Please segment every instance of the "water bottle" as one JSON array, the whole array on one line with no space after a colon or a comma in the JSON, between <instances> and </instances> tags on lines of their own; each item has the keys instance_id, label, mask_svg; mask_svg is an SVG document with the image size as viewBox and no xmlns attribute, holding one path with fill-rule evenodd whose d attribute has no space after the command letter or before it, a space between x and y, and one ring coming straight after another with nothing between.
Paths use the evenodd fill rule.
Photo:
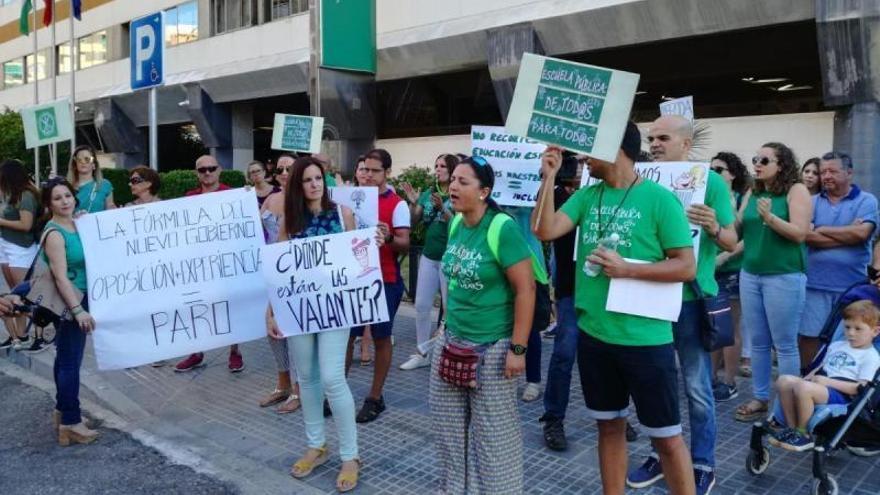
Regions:
<instances>
[{"instance_id":1,"label":"water bottle","mask_svg":"<svg viewBox=\"0 0 880 495\"><path fill-rule=\"evenodd\" d=\"M616 251L618 245L621 237L615 232L599 240L599 247L606 250ZM595 277L601 272L602 266L598 264L595 264L587 260L584 265L584 273L589 277Z\"/></svg>"}]
</instances>

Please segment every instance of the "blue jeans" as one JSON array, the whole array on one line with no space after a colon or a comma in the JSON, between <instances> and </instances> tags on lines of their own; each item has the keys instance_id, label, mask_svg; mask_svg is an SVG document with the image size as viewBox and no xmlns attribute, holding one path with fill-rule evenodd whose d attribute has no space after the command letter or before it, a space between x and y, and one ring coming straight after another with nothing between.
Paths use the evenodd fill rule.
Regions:
<instances>
[{"instance_id":1,"label":"blue jeans","mask_svg":"<svg viewBox=\"0 0 880 495\"><path fill-rule=\"evenodd\" d=\"M553 349L548 370L548 375L544 398L545 417L555 419L564 420L569 399L572 371L576 358L579 332L573 300L571 296L557 300L557 323Z\"/></svg>"},{"instance_id":2,"label":"blue jeans","mask_svg":"<svg viewBox=\"0 0 880 495\"><path fill-rule=\"evenodd\" d=\"M348 329L339 329L289 338L289 345L292 350L298 378L307 443L310 448L319 448L326 445L325 428L325 419L323 415L323 401L325 394L330 405L339 439L340 459L346 461L358 458L358 451L354 401L345 376L345 359L349 336Z\"/></svg>"},{"instance_id":3,"label":"blue jeans","mask_svg":"<svg viewBox=\"0 0 880 495\"><path fill-rule=\"evenodd\" d=\"M806 287L806 274L796 273L773 275L755 275L742 270L740 278L740 290L744 330L751 333L753 381L754 398L765 402L769 400L771 381L771 348L775 347L777 351L779 375L800 375L800 361L798 345L798 332L804 306Z\"/></svg>"},{"instance_id":4,"label":"blue jeans","mask_svg":"<svg viewBox=\"0 0 880 495\"><path fill-rule=\"evenodd\" d=\"M79 398L80 378L80 372L86 341L86 333L82 331L77 322L64 320L58 327L55 340L56 348L56 356L53 367L54 379L56 387L56 408L61 414L61 425L74 425L82 422ZM83 298L82 308L87 311L87 298Z\"/></svg>"}]
</instances>

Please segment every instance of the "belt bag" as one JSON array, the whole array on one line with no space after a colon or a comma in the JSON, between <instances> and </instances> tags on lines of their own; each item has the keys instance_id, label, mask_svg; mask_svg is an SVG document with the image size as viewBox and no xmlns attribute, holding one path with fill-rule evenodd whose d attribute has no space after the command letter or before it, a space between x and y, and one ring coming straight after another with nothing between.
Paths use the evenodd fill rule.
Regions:
<instances>
[{"instance_id":1,"label":"belt bag","mask_svg":"<svg viewBox=\"0 0 880 495\"><path fill-rule=\"evenodd\" d=\"M705 296L697 282L693 280L690 285L697 298L700 316L699 335L702 346L707 352L712 352L734 344L734 338L732 314L728 296L725 291L719 291L718 296Z\"/></svg>"},{"instance_id":2,"label":"belt bag","mask_svg":"<svg viewBox=\"0 0 880 495\"><path fill-rule=\"evenodd\" d=\"M473 347L454 342L447 342L441 352L438 370L439 377L445 382L458 387L472 389L476 389L478 385L480 367L484 350L480 347Z\"/></svg>"}]
</instances>

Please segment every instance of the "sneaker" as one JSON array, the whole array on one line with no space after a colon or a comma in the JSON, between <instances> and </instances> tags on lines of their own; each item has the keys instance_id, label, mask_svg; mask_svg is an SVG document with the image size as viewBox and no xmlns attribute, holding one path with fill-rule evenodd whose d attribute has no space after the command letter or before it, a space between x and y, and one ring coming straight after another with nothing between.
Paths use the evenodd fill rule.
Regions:
<instances>
[{"instance_id":1,"label":"sneaker","mask_svg":"<svg viewBox=\"0 0 880 495\"><path fill-rule=\"evenodd\" d=\"M551 450L558 451L565 451L567 448L567 441L564 430L563 420L544 414L539 420L539 422L543 422L543 435L545 446Z\"/></svg>"},{"instance_id":2,"label":"sneaker","mask_svg":"<svg viewBox=\"0 0 880 495\"><path fill-rule=\"evenodd\" d=\"M14 338L10 337L0 343L0 350L5 349L11 348L13 345Z\"/></svg>"},{"instance_id":3,"label":"sneaker","mask_svg":"<svg viewBox=\"0 0 880 495\"><path fill-rule=\"evenodd\" d=\"M174 369L175 372L187 372L192 370L198 367L204 366L204 353L196 353L192 354L182 361L177 364Z\"/></svg>"},{"instance_id":4,"label":"sneaker","mask_svg":"<svg viewBox=\"0 0 880 495\"><path fill-rule=\"evenodd\" d=\"M875 456L880 455L880 447L876 446L869 446L865 447L861 446L847 445L846 447L849 452L854 455L861 457L871 457Z\"/></svg>"},{"instance_id":5,"label":"sneaker","mask_svg":"<svg viewBox=\"0 0 880 495\"><path fill-rule=\"evenodd\" d=\"M643 464L628 474L626 481L627 485L633 488L642 488L647 487L655 483L664 477L661 465L659 459L650 455Z\"/></svg>"},{"instance_id":6,"label":"sneaker","mask_svg":"<svg viewBox=\"0 0 880 495\"><path fill-rule=\"evenodd\" d=\"M17 351L21 350L26 349L30 346L31 342L30 336L29 335L19 339L14 339L12 347Z\"/></svg>"},{"instance_id":7,"label":"sneaker","mask_svg":"<svg viewBox=\"0 0 880 495\"><path fill-rule=\"evenodd\" d=\"M237 373L242 371L245 367L242 356L239 352L230 352L228 360L228 368L231 373Z\"/></svg>"},{"instance_id":8,"label":"sneaker","mask_svg":"<svg viewBox=\"0 0 880 495\"><path fill-rule=\"evenodd\" d=\"M627 421L626 426L626 441L629 443L634 442L639 439L639 434L637 430Z\"/></svg>"},{"instance_id":9,"label":"sneaker","mask_svg":"<svg viewBox=\"0 0 880 495\"><path fill-rule=\"evenodd\" d=\"M43 351L48 348L48 344L40 337L35 337L32 342L30 346L22 351L30 354L35 354Z\"/></svg>"},{"instance_id":10,"label":"sneaker","mask_svg":"<svg viewBox=\"0 0 880 495\"><path fill-rule=\"evenodd\" d=\"M777 437L778 446L786 450L797 452L801 452L812 449L814 447L814 443L812 439L804 433L794 429L789 429L778 438Z\"/></svg>"},{"instance_id":11,"label":"sneaker","mask_svg":"<svg viewBox=\"0 0 880 495\"><path fill-rule=\"evenodd\" d=\"M407 361L400 365L400 370L412 370L420 368L430 366L430 360L427 356L423 356L420 354L413 354Z\"/></svg>"},{"instance_id":12,"label":"sneaker","mask_svg":"<svg viewBox=\"0 0 880 495\"><path fill-rule=\"evenodd\" d=\"M385 411L386 407L384 402L384 398L375 399L368 397L364 400L363 405L356 417L356 423L368 423L377 419L381 413Z\"/></svg>"},{"instance_id":13,"label":"sneaker","mask_svg":"<svg viewBox=\"0 0 880 495\"><path fill-rule=\"evenodd\" d=\"M728 401L738 397L738 390L735 384L729 385L723 382L719 382L713 389L713 394L716 402L720 402L719 403Z\"/></svg>"},{"instance_id":14,"label":"sneaker","mask_svg":"<svg viewBox=\"0 0 880 495\"><path fill-rule=\"evenodd\" d=\"M541 383L536 383L528 382L525 387L521 399L525 402L531 402L537 400L541 395Z\"/></svg>"},{"instance_id":15,"label":"sneaker","mask_svg":"<svg viewBox=\"0 0 880 495\"><path fill-rule=\"evenodd\" d=\"M699 469L694 469L694 474L696 489L695 491L696 495L709 495L715 484L716 479L713 471L707 471Z\"/></svg>"}]
</instances>

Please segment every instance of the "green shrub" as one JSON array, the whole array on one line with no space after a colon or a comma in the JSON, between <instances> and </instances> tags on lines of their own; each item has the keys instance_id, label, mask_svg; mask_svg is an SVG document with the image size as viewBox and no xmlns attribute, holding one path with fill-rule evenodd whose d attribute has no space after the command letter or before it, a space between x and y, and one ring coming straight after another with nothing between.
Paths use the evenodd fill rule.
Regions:
<instances>
[{"instance_id":1,"label":"green shrub","mask_svg":"<svg viewBox=\"0 0 880 495\"><path fill-rule=\"evenodd\" d=\"M390 179L389 182L395 189L398 195L405 199L407 199L402 187L403 182L408 182L417 190L423 191L434 186L435 182L434 176L430 169L413 165L403 170L400 174ZM425 238L425 225L421 222L412 228L410 235L411 246L423 246Z\"/></svg>"},{"instance_id":2,"label":"green shrub","mask_svg":"<svg viewBox=\"0 0 880 495\"><path fill-rule=\"evenodd\" d=\"M246 178L243 172L238 170L221 170L220 180L221 182L233 188L238 188L246 186Z\"/></svg>"},{"instance_id":3,"label":"green shrub","mask_svg":"<svg viewBox=\"0 0 880 495\"><path fill-rule=\"evenodd\" d=\"M186 191L199 187L195 170L174 170L168 172L160 173L161 185L158 195L163 199L172 199L183 197ZM128 183L130 170L126 169L120 169L102 168L103 177L111 182L114 192L114 201L119 207L134 200ZM240 170L222 170L219 181L233 188L243 187L245 183L245 176Z\"/></svg>"},{"instance_id":4,"label":"green shrub","mask_svg":"<svg viewBox=\"0 0 880 495\"><path fill-rule=\"evenodd\" d=\"M113 190L114 201L118 206L122 206L134 200L128 183L129 179L129 171L125 169L102 168L101 172L104 178L112 184Z\"/></svg>"},{"instance_id":5,"label":"green shrub","mask_svg":"<svg viewBox=\"0 0 880 495\"><path fill-rule=\"evenodd\" d=\"M159 192L159 196L163 199L173 199L183 197L187 191L197 188L199 185L195 170L174 170L160 174L161 182L161 186Z\"/></svg>"}]
</instances>

